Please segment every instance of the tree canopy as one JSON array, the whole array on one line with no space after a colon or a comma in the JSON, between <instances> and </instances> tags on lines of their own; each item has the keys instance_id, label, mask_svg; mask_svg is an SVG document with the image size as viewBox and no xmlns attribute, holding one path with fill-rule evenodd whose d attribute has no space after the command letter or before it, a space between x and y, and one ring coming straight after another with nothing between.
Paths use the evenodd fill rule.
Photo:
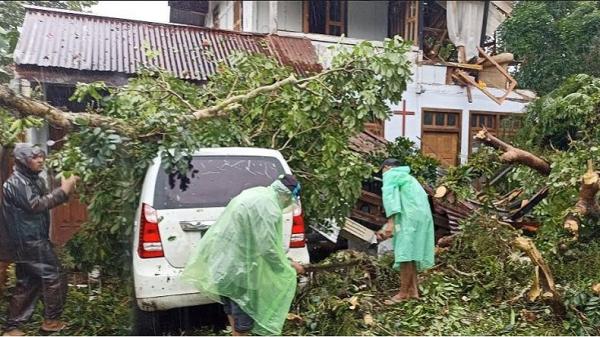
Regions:
<instances>
[{"instance_id":1,"label":"tree canopy","mask_svg":"<svg viewBox=\"0 0 600 337\"><path fill-rule=\"evenodd\" d=\"M500 42L504 49L515 54L515 59L522 62L517 69L516 78L522 88L532 89L543 95L554 89L570 76L579 73L584 73L596 76L600 75L600 69L597 65L600 60L600 4L596 1L518 1L512 13L512 16L501 25L499 31Z\"/></svg>"},{"instance_id":2,"label":"tree canopy","mask_svg":"<svg viewBox=\"0 0 600 337\"><path fill-rule=\"evenodd\" d=\"M50 163L58 173L81 175L83 200L89 205L89 220L78 237L70 243L83 263L103 263L109 265L125 265L114 260L122 257L130 233L140 188L148 163L160 152L166 171L185 181L191 152L202 147L231 146L265 147L280 150L304 186L302 200L306 216L312 221L346 216L360 193L362 181L373 173L373 167L367 160L349 149L349 139L363 130L364 123L374 119L386 119L389 113L388 102L400 100L410 74L410 63L406 56L409 46L399 38L385 40L381 49L365 41L351 49L339 49L329 69L305 78L298 78L293 70L264 55L238 54L230 60L231 66L220 64L219 71L202 87L176 78L159 69L145 69L124 87L112 88L102 83L80 84L73 99L94 101L87 113L69 113L11 93L6 87L0 87L0 102L11 114L5 115L4 125L22 125L21 118L32 115L53 124L70 130L62 149L51 157Z\"/></svg>"}]
</instances>

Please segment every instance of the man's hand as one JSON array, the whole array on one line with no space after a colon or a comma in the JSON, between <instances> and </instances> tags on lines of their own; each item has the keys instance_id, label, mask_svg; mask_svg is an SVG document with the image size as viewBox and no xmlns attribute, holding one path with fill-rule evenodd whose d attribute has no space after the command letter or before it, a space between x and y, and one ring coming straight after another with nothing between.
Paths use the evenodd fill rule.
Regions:
<instances>
[{"instance_id":1,"label":"man's hand","mask_svg":"<svg viewBox=\"0 0 600 337\"><path fill-rule=\"evenodd\" d=\"M61 189L68 195L70 195L75 189L76 183L80 178L77 176L73 175L68 178L64 179L65 178L61 179Z\"/></svg>"},{"instance_id":2,"label":"man's hand","mask_svg":"<svg viewBox=\"0 0 600 337\"><path fill-rule=\"evenodd\" d=\"M376 235L379 241L383 241L388 239L392 237L394 233L394 224L393 220L389 219L384 228L377 232L376 231Z\"/></svg>"},{"instance_id":3,"label":"man's hand","mask_svg":"<svg viewBox=\"0 0 600 337\"><path fill-rule=\"evenodd\" d=\"M292 267L296 270L297 274L304 274L305 272L304 267L300 264L298 262L292 261L291 262Z\"/></svg>"}]
</instances>

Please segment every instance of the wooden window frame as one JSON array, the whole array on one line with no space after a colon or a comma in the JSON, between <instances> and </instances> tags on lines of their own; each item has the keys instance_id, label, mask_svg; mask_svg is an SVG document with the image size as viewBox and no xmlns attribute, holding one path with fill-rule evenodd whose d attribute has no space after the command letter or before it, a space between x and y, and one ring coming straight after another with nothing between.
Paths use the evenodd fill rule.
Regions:
<instances>
[{"instance_id":1,"label":"wooden window frame","mask_svg":"<svg viewBox=\"0 0 600 337\"><path fill-rule=\"evenodd\" d=\"M495 128L490 130L494 135L498 136L500 129L501 124L500 123L501 117L517 117L524 118L525 114L524 113L506 112L498 112L479 110L470 110L469 113L468 131L469 137L468 151L468 155L471 156L474 142L473 137L478 131L483 129L480 127L471 127L471 122L474 115L485 115L494 116ZM516 131L517 129L513 129Z\"/></svg>"},{"instance_id":2,"label":"wooden window frame","mask_svg":"<svg viewBox=\"0 0 600 337\"><path fill-rule=\"evenodd\" d=\"M341 21L330 21L330 1L326 1L325 26L325 35L338 36L336 35L330 35L330 26L339 26L342 34L343 35L347 36L347 28L348 6L348 0L339 0L341 7ZM310 28L309 19L310 9L309 4L310 0L303 0L303 9L302 13L303 21L303 32L313 34L321 34L319 33L310 32Z\"/></svg>"},{"instance_id":3,"label":"wooden window frame","mask_svg":"<svg viewBox=\"0 0 600 337\"><path fill-rule=\"evenodd\" d=\"M419 16L420 6L419 1L409 0L411 1L405 1L405 6L404 15L405 13L404 22L404 30L403 34L404 40L413 42L413 45L418 46L419 44L419 37L420 33L419 22ZM411 6L414 5L414 16L412 16Z\"/></svg>"},{"instance_id":4,"label":"wooden window frame","mask_svg":"<svg viewBox=\"0 0 600 337\"><path fill-rule=\"evenodd\" d=\"M233 1L233 10L234 14L233 25L233 30L238 31L243 31L243 1L241 0L237 0Z\"/></svg>"},{"instance_id":5,"label":"wooden window frame","mask_svg":"<svg viewBox=\"0 0 600 337\"><path fill-rule=\"evenodd\" d=\"M212 28L215 29L220 29L220 13L221 9L220 8L220 4L216 4L212 9L211 11L212 19Z\"/></svg>"},{"instance_id":6,"label":"wooden window frame","mask_svg":"<svg viewBox=\"0 0 600 337\"><path fill-rule=\"evenodd\" d=\"M423 140L424 133L428 131L433 132L437 132L454 133L458 134L458 165L462 164L461 163L462 137L462 117L463 111L459 109L432 108L423 107L421 110L421 130L420 137L421 153L423 154L424 145ZM432 125L424 125L425 112L432 112L434 113L438 112L453 113L458 115L458 124L456 128L443 127ZM444 120L447 121L447 116Z\"/></svg>"}]
</instances>

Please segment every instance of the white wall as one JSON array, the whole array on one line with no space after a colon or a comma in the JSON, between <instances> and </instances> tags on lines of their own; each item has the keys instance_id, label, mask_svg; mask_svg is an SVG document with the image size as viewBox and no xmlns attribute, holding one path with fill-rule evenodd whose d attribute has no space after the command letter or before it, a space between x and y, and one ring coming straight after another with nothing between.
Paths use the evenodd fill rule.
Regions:
<instances>
[{"instance_id":1,"label":"white wall","mask_svg":"<svg viewBox=\"0 0 600 337\"><path fill-rule=\"evenodd\" d=\"M407 103L407 111L415 112L414 116L406 116L406 136L420 147L422 109L431 108L436 108L462 111L461 118L460 158L462 163L466 162L469 150L469 119L470 111L478 111L512 113L523 113L526 105L525 103L506 100L501 106L497 104L476 88L472 88L473 103L469 103L467 98L466 89L456 85L445 85L445 78L446 66L423 66L416 67L412 80L403 96ZM402 116L394 116L385 123L385 137L390 141L402 135ZM390 105L391 110L402 111L402 103ZM501 96L502 90L490 88L491 93ZM514 92L509 98L520 98Z\"/></svg>"},{"instance_id":2,"label":"white wall","mask_svg":"<svg viewBox=\"0 0 600 337\"><path fill-rule=\"evenodd\" d=\"M348 1L348 20L347 25L348 37L353 38L371 40L376 40L380 41L387 37L388 19L388 1Z\"/></svg>"},{"instance_id":3,"label":"white wall","mask_svg":"<svg viewBox=\"0 0 600 337\"><path fill-rule=\"evenodd\" d=\"M278 1L278 29L280 30L296 32L302 32L303 26L302 17L303 5L303 1Z\"/></svg>"}]
</instances>

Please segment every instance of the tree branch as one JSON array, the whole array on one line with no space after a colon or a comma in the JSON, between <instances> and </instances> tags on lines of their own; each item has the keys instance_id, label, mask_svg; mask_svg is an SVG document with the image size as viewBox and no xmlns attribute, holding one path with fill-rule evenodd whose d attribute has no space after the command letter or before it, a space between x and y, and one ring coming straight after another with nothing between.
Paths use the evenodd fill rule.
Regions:
<instances>
[{"instance_id":1,"label":"tree branch","mask_svg":"<svg viewBox=\"0 0 600 337\"><path fill-rule=\"evenodd\" d=\"M549 175L551 168L549 163L529 152L516 148L492 135L488 130L484 128L475 135L474 139L482 142L487 145L505 152L499 157L503 162L512 163L517 163L522 164L534 169L545 176Z\"/></svg>"},{"instance_id":2,"label":"tree branch","mask_svg":"<svg viewBox=\"0 0 600 337\"><path fill-rule=\"evenodd\" d=\"M102 126L109 127L121 133L130 135L135 133L135 129L127 125L122 121L118 119L102 115L87 113L80 113L66 112L56 108L42 101L18 95L5 85L0 85L0 105L10 110L17 111L24 116L33 116L41 118L45 120L50 124L59 128L70 129L74 127L76 120L85 120L90 126Z\"/></svg>"},{"instance_id":3,"label":"tree branch","mask_svg":"<svg viewBox=\"0 0 600 337\"><path fill-rule=\"evenodd\" d=\"M192 116L197 119L223 116L227 113L226 109L231 106L246 100L254 98L262 94L275 91L287 85L298 85L319 79L334 72L346 71L350 71L347 66L343 68L336 68L328 70L307 78L297 79L294 74L289 75L287 78L277 81L272 84L253 89L244 94L230 97L213 106L194 111Z\"/></svg>"}]
</instances>

